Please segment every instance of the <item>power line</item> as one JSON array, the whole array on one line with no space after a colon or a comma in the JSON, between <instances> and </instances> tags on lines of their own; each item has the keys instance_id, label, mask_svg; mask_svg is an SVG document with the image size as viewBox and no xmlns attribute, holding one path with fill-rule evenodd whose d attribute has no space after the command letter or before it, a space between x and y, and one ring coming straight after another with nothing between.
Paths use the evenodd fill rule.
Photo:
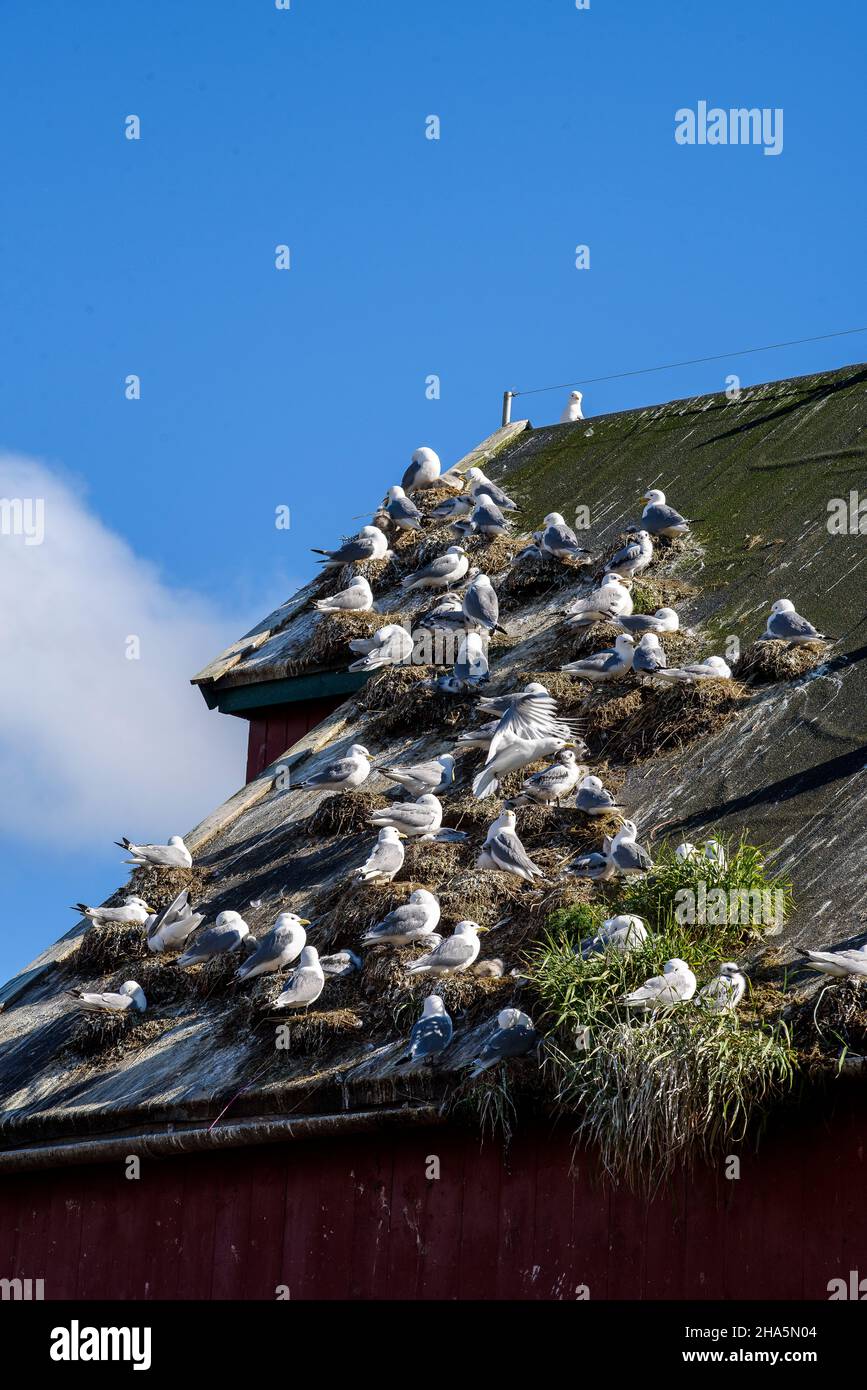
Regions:
<instances>
[{"instance_id":1,"label":"power line","mask_svg":"<svg viewBox=\"0 0 867 1390\"><path fill-rule=\"evenodd\" d=\"M512 396L543 393L548 391L561 390L574 386L596 384L602 382L672 369L774 350L787 347L820 341L867 332L867 327L863 327L757 347L732 352L716 354L652 367L621 372L589 379L578 380L551 386L511 392Z\"/></svg>"}]
</instances>

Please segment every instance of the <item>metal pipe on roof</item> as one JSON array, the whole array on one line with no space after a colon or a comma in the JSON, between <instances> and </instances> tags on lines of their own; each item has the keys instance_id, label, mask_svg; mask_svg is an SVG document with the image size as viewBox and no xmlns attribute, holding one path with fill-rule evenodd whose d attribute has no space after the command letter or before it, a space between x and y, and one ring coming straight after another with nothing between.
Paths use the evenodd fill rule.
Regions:
<instances>
[{"instance_id":1,"label":"metal pipe on roof","mask_svg":"<svg viewBox=\"0 0 867 1390\"><path fill-rule=\"evenodd\" d=\"M242 1120L214 1128L201 1124L182 1128L148 1129L77 1140L49 1142L18 1149L0 1151L0 1173L120 1161L131 1155L143 1158L166 1158L191 1153L377 1131L386 1128L425 1126L444 1123L445 1119L437 1105L418 1105L294 1117L265 1117Z\"/></svg>"},{"instance_id":2,"label":"metal pipe on roof","mask_svg":"<svg viewBox=\"0 0 867 1390\"><path fill-rule=\"evenodd\" d=\"M514 392L506 390L503 396L502 421L502 427L511 423L511 406Z\"/></svg>"}]
</instances>

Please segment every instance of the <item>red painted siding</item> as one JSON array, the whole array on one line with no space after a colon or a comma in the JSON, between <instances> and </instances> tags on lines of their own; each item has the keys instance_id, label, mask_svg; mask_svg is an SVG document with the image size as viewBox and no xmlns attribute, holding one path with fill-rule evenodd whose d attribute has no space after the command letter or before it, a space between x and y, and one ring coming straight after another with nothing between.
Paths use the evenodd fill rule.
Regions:
<instances>
[{"instance_id":1,"label":"red painted siding","mask_svg":"<svg viewBox=\"0 0 867 1390\"><path fill-rule=\"evenodd\" d=\"M758 1156L744 1154L739 1182L702 1170L651 1202L601 1186L592 1160L582 1160L577 1176L570 1175L570 1138L541 1130L521 1134L505 1167L498 1149L462 1131L432 1129L395 1136L326 1140L143 1163L141 1179L128 1181L122 1164L7 1176L0 1187L0 1277L45 1278L46 1298L127 1298L272 1299L282 1283L295 1299L573 1299L583 1283L594 1300L699 1298L825 1299L829 1279L867 1270L865 1120L854 1110L837 1117L832 1125L794 1125L765 1144ZM424 1166L432 1153L440 1158L440 1180L428 1181Z\"/></svg>"},{"instance_id":2,"label":"red painted siding","mask_svg":"<svg viewBox=\"0 0 867 1390\"><path fill-rule=\"evenodd\" d=\"M346 699L345 695L272 707L249 719L249 730L246 781L251 782L271 763L277 759L305 734L321 722Z\"/></svg>"}]
</instances>

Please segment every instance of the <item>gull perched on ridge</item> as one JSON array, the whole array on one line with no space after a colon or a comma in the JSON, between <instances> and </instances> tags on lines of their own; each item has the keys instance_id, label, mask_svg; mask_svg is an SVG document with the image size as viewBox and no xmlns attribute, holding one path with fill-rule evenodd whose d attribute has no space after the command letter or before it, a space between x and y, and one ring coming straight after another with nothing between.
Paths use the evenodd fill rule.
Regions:
<instances>
[{"instance_id":1,"label":"gull perched on ridge","mask_svg":"<svg viewBox=\"0 0 867 1390\"><path fill-rule=\"evenodd\" d=\"M501 511L512 511L517 510L517 503L500 487L486 476L481 468L475 467L468 469L465 476L469 486L469 495L475 500L486 494Z\"/></svg>"},{"instance_id":2,"label":"gull perched on ridge","mask_svg":"<svg viewBox=\"0 0 867 1390\"><path fill-rule=\"evenodd\" d=\"M443 808L437 797L432 793L425 793L413 802L397 802L387 807L375 810L369 818L369 823L379 829L390 825L407 838L431 839L439 830L442 822Z\"/></svg>"},{"instance_id":3,"label":"gull perched on ridge","mask_svg":"<svg viewBox=\"0 0 867 1390\"><path fill-rule=\"evenodd\" d=\"M586 774L587 769L577 764L575 750L569 746L557 752L553 762L548 767L537 772L524 781L522 791L518 799L522 803L532 802L543 805L558 803L576 786L580 778Z\"/></svg>"},{"instance_id":4,"label":"gull perched on ridge","mask_svg":"<svg viewBox=\"0 0 867 1390\"><path fill-rule=\"evenodd\" d=\"M320 564L327 570L341 567L345 564L385 558L388 552L388 541L383 531L377 526L367 525L360 530L357 536L347 541L335 550L312 548L312 553L326 557Z\"/></svg>"},{"instance_id":5,"label":"gull perched on ridge","mask_svg":"<svg viewBox=\"0 0 867 1390\"><path fill-rule=\"evenodd\" d=\"M348 645L351 651L364 653L361 657L349 665L348 671L369 671L392 665L396 666L407 663L412 655L414 644L412 636L401 624L387 624L367 638L351 639Z\"/></svg>"},{"instance_id":6,"label":"gull perched on ridge","mask_svg":"<svg viewBox=\"0 0 867 1390\"><path fill-rule=\"evenodd\" d=\"M319 998L325 986L325 975L316 948L305 945L301 951L297 967L288 976L281 992L273 1003L276 1009L294 1009L307 1008Z\"/></svg>"},{"instance_id":7,"label":"gull perched on ridge","mask_svg":"<svg viewBox=\"0 0 867 1390\"><path fill-rule=\"evenodd\" d=\"M812 641L829 641L827 637L816 629L811 623L796 612L794 605L789 599L779 599L772 605L763 636L760 640L781 640L794 645Z\"/></svg>"},{"instance_id":8,"label":"gull perched on ridge","mask_svg":"<svg viewBox=\"0 0 867 1390\"><path fill-rule=\"evenodd\" d=\"M408 1050L408 1062L430 1061L448 1046L453 1036L453 1024L439 995L433 993L425 998L421 1017L417 1020L411 1029Z\"/></svg>"},{"instance_id":9,"label":"gull perched on ridge","mask_svg":"<svg viewBox=\"0 0 867 1390\"><path fill-rule=\"evenodd\" d=\"M306 944L306 927L310 925L309 921L289 912L280 912L273 927L261 940L254 952L236 971L236 977L241 980L281 970L298 958Z\"/></svg>"},{"instance_id":10,"label":"gull perched on ridge","mask_svg":"<svg viewBox=\"0 0 867 1390\"><path fill-rule=\"evenodd\" d=\"M407 766L389 765L380 768L382 774L400 785L412 796L417 798L428 792L442 792L452 785L454 777L454 756L448 753L439 756L435 759Z\"/></svg>"},{"instance_id":11,"label":"gull perched on ridge","mask_svg":"<svg viewBox=\"0 0 867 1390\"><path fill-rule=\"evenodd\" d=\"M147 1007L146 997L140 985L134 981L126 981L117 992L92 993L77 991L70 991L71 996L82 1011L91 1012L123 1013L132 1008L143 1013Z\"/></svg>"},{"instance_id":12,"label":"gull perched on ridge","mask_svg":"<svg viewBox=\"0 0 867 1390\"><path fill-rule=\"evenodd\" d=\"M515 1008L506 1008L497 1015L496 1027L483 1046L478 1057L470 1065L473 1069L470 1074L471 1080L497 1062L527 1054L539 1042L539 1036L529 1016Z\"/></svg>"},{"instance_id":13,"label":"gull perched on ridge","mask_svg":"<svg viewBox=\"0 0 867 1390\"><path fill-rule=\"evenodd\" d=\"M632 914L620 914L603 921L595 934L582 941L577 955L584 959L609 951L619 954L627 954L642 947L648 938L648 931L645 921L640 916Z\"/></svg>"},{"instance_id":14,"label":"gull perched on ridge","mask_svg":"<svg viewBox=\"0 0 867 1390\"><path fill-rule=\"evenodd\" d=\"M126 862L139 865L150 864L155 866L191 868L194 861L181 836L174 835L170 837L167 845L153 844L136 845L124 836L121 841L115 843L129 853L130 857Z\"/></svg>"},{"instance_id":15,"label":"gull perched on ridge","mask_svg":"<svg viewBox=\"0 0 867 1390\"><path fill-rule=\"evenodd\" d=\"M564 517L558 512L551 512L544 517L544 529L541 534L539 544L543 552L559 560L576 559L588 564L591 558L589 552L579 544L576 534L565 522Z\"/></svg>"},{"instance_id":16,"label":"gull perched on ridge","mask_svg":"<svg viewBox=\"0 0 867 1390\"><path fill-rule=\"evenodd\" d=\"M665 962L662 975L648 978L640 988L623 996L622 1001L627 1007L647 1011L654 1011L658 1009L669 1009L692 998L696 989L696 977L686 962L678 958L673 958Z\"/></svg>"},{"instance_id":17,"label":"gull perched on ridge","mask_svg":"<svg viewBox=\"0 0 867 1390\"><path fill-rule=\"evenodd\" d=\"M573 390L570 393L566 406L561 415L559 423L577 422L584 419L582 407L583 397L583 393L579 390Z\"/></svg>"},{"instance_id":18,"label":"gull perched on ridge","mask_svg":"<svg viewBox=\"0 0 867 1390\"><path fill-rule=\"evenodd\" d=\"M494 868L511 874L532 884L536 877L544 877L543 872L531 859L517 834L515 812L507 808L489 828L484 845L476 861L476 868Z\"/></svg>"},{"instance_id":19,"label":"gull perched on ridge","mask_svg":"<svg viewBox=\"0 0 867 1390\"><path fill-rule=\"evenodd\" d=\"M631 578L640 573L649 566L653 558L653 546L649 533L645 530L638 530L630 541L614 554L605 566L605 573L616 573L625 578Z\"/></svg>"},{"instance_id":20,"label":"gull perched on ridge","mask_svg":"<svg viewBox=\"0 0 867 1390\"><path fill-rule=\"evenodd\" d=\"M410 464L404 474L402 481L402 488L408 493L418 489L435 486L440 478L441 462L439 457L434 450L426 446L422 446L414 451Z\"/></svg>"},{"instance_id":21,"label":"gull perched on ridge","mask_svg":"<svg viewBox=\"0 0 867 1390\"><path fill-rule=\"evenodd\" d=\"M474 963L480 949L478 934L486 929L469 920L464 920L457 923L452 936L443 940L434 950L409 963L406 968L409 974L450 974L462 972Z\"/></svg>"},{"instance_id":22,"label":"gull perched on ridge","mask_svg":"<svg viewBox=\"0 0 867 1390\"><path fill-rule=\"evenodd\" d=\"M72 910L96 923L112 924L144 925L154 913L153 909L146 904L143 899L135 895L127 895L119 907L89 907L82 903L74 904Z\"/></svg>"},{"instance_id":23,"label":"gull perched on ridge","mask_svg":"<svg viewBox=\"0 0 867 1390\"><path fill-rule=\"evenodd\" d=\"M334 612L358 613L371 611L373 607L373 594L368 580L363 576L356 576L350 582L347 588L331 596L315 600L314 605L317 611L325 613Z\"/></svg>"},{"instance_id":24,"label":"gull perched on ridge","mask_svg":"<svg viewBox=\"0 0 867 1390\"><path fill-rule=\"evenodd\" d=\"M619 575L611 573L605 575L600 586L587 596L573 600L564 611L568 618L568 627L586 627L598 622L618 622L632 613L633 601L626 582Z\"/></svg>"},{"instance_id":25,"label":"gull perched on ridge","mask_svg":"<svg viewBox=\"0 0 867 1390\"><path fill-rule=\"evenodd\" d=\"M614 648L606 649L562 666L561 670L594 684L621 678L631 670L634 656L633 640L627 635L621 634L615 640Z\"/></svg>"},{"instance_id":26,"label":"gull perched on ridge","mask_svg":"<svg viewBox=\"0 0 867 1390\"><path fill-rule=\"evenodd\" d=\"M219 913L214 926L199 932L192 942L181 956L177 958L176 965L183 967L200 963L237 950L247 941L253 941L246 923L237 911L227 910Z\"/></svg>"},{"instance_id":27,"label":"gull perched on ridge","mask_svg":"<svg viewBox=\"0 0 867 1390\"><path fill-rule=\"evenodd\" d=\"M456 583L466 574L469 567L469 561L463 547L453 544L441 555L431 561L420 570L402 580L402 588L412 590L420 588L445 589Z\"/></svg>"},{"instance_id":28,"label":"gull perched on ridge","mask_svg":"<svg viewBox=\"0 0 867 1390\"><path fill-rule=\"evenodd\" d=\"M711 1012L722 1013L735 1010L746 989L746 979L735 962L725 962L719 966L718 974L699 991L696 1001Z\"/></svg>"},{"instance_id":29,"label":"gull perched on ridge","mask_svg":"<svg viewBox=\"0 0 867 1390\"><path fill-rule=\"evenodd\" d=\"M371 770L370 755L367 749L359 744L352 744L344 757L338 758L328 764L320 771L294 784L297 788L350 789L360 786L367 778Z\"/></svg>"},{"instance_id":30,"label":"gull perched on ridge","mask_svg":"<svg viewBox=\"0 0 867 1390\"><path fill-rule=\"evenodd\" d=\"M686 534L689 530L690 523L672 507L667 505L664 492L658 489L650 489L640 500L646 504L641 517L642 527L651 535L659 535L670 538Z\"/></svg>"},{"instance_id":31,"label":"gull perched on ridge","mask_svg":"<svg viewBox=\"0 0 867 1390\"><path fill-rule=\"evenodd\" d=\"M435 894L423 889L416 889L411 894L408 902L395 908L380 922L366 931L361 940L362 946L381 944L406 945L418 940L424 940L434 932L440 920L440 904Z\"/></svg>"},{"instance_id":32,"label":"gull perched on ridge","mask_svg":"<svg viewBox=\"0 0 867 1390\"><path fill-rule=\"evenodd\" d=\"M611 620L633 636L641 636L649 632L658 633L676 632L679 628L679 619L677 614L672 608L659 608L654 614L621 614Z\"/></svg>"},{"instance_id":33,"label":"gull perched on ridge","mask_svg":"<svg viewBox=\"0 0 867 1390\"><path fill-rule=\"evenodd\" d=\"M665 684L688 684L710 679L730 679L732 675L731 669L721 657L711 656L702 661L690 664L682 668L670 667L657 672L654 678Z\"/></svg>"},{"instance_id":34,"label":"gull perched on ridge","mask_svg":"<svg viewBox=\"0 0 867 1390\"><path fill-rule=\"evenodd\" d=\"M389 883L399 871L403 864L405 853L399 832L392 826L385 826L379 833L378 840L364 863L354 871L359 880L364 883Z\"/></svg>"},{"instance_id":35,"label":"gull perched on ridge","mask_svg":"<svg viewBox=\"0 0 867 1390\"><path fill-rule=\"evenodd\" d=\"M385 510L391 521L400 529L417 530L422 529L423 517L416 504L407 497L402 487L396 485L389 488L388 493L388 499Z\"/></svg>"}]
</instances>

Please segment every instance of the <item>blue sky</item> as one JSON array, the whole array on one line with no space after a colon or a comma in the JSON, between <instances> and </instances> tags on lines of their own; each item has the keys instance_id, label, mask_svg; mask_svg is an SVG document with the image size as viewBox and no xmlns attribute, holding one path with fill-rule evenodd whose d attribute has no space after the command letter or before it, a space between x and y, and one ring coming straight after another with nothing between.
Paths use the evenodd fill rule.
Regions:
<instances>
[{"instance_id":1,"label":"blue sky","mask_svg":"<svg viewBox=\"0 0 867 1390\"><path fill-rule=\"evenodd\" d=\"M0 450L35 463L81 546L82 586L73 552L45 589L57 602L28 620L58 652L37 720L24 676L4 708L0 773L16 801L4 820L3 881L8 924L0 937L0 974L9 975L70 924L69 901L98 901L118 883L118 856L87 788L89 749L104 749L93 777L117 775L102 802L115 831L160 839L205 813L243 778L243 727L222 731L184 679L309 573L308 548L353 530L423 442L450 463L498 425L501 393L856 326L863 320L863 4L604 4L579 12L570 0L444 2L296 0L283 12L269 0L62 4L6 0L0 52L4 362L0 376ZM731 371L748 383L863 359L865 338L847 339L590 387L587 415L720 388ZM87 619L70 652L63 641L82 616L76 603L129 631L155 617L151 686L139 685L136 722L105 702L119 671L74 665L88 650ZM755 147L681 147L674 142L674 111L698 104L784 108L784 151L771 158ZM38 838L38 807L53 799L47 769L71 741L76 748L53 803L68 812L46 847ZM515 403L535 424L558 418L565 391ZM50 563L50 537L26 556L33 575L2 601L6 610ZM124 781L127 756L144 748L156 766ZM0 627L3 665L22 663L8 627ZM157 686L163 701L153 724L140 715ZM292 270L274 269L276 244L291 246ZM576 244L590 245L590 271L573 268ZM141 400L123 398L127 374L141 376ZM291 507L291 530L274 528L274 507ZM141 140L123 137L128 114L141 117ZM101 590L117 596L114 616L92 601ZM428 375L441 377L441 399L425 399ZM441 139L425 139L425 118L440 117ZM186 758L165 732L176 720ZM107 697L95 713L90 683Z\"/></svg>"}]
</instances>

